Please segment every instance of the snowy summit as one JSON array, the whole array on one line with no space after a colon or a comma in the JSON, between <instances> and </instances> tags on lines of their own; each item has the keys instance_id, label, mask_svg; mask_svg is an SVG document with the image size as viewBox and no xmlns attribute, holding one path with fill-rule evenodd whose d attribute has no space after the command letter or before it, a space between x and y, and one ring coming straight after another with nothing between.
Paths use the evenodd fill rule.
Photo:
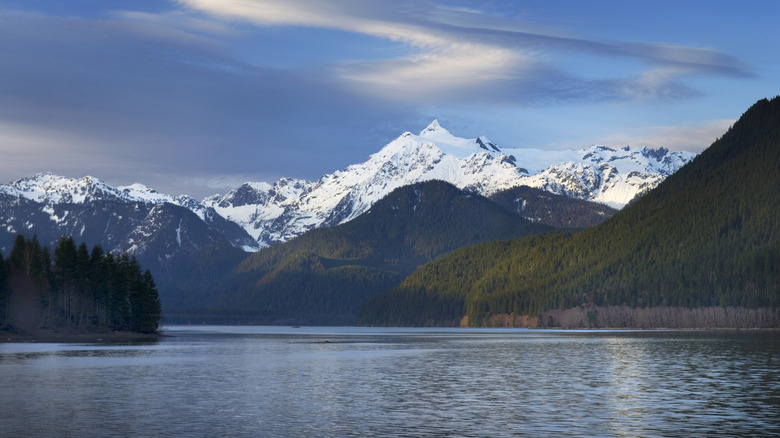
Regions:
<instances>
[{"instance_id":1,"label":"snowy summit","mask_svg":"<svg viewBox=\"0 0 780 438\"><path fill-rule=\"evenodd\" d=\"M454 136L435 120L417 135L405 132L362 163L323 176L316 182L284 178L272 184L247 183L225 195L213 196L204 200L205 205L244 227L261 244L288 240L310 229L343 223L368 210L374 203L398 187L427 180L442 180L487 196L522 184L575 198L598 202L619 208L651 189L696 155L688 152L671 152L665 149L631 148L612 149L604 146L595 146L579 150L550 151L524 148L501 148L485 137L463 138Z\"/></svg>"},{"instance_id":2,"label":"snowy summit","mask_svg":"<svg viewBox=\"0 0 780 438\"><path fill-rule=\"evenodd\" d=\"M0 195L44 204L44 212L54 212L53 206L106 200L153 205L171 204L189 209L204 221L213 224L229 221L244 229L258 245L241 243L241 247L251 250L279 241L286 241L310 229L338 225L366 212L374 203L398 187L429 180L442 180L457 186L486 196L518 186L529 186L574 198L603 203L620 209L637 196L641 196L694 157L690 152L671 152L665 149L594 146L579 150L550 151L537 149L500 147L486 137L464 138L454 136L435 120L418 134L405 132L363 162L323 176L317 181L283 178L273 183L248 182L224 195L216 195L199 202L187 196L173 196L159 193L141 184L114 188L91 176L75 179L44 173L0 186ZM62 221L60 216L50 213L52 221Z\"/></svg>"}]
</instances>

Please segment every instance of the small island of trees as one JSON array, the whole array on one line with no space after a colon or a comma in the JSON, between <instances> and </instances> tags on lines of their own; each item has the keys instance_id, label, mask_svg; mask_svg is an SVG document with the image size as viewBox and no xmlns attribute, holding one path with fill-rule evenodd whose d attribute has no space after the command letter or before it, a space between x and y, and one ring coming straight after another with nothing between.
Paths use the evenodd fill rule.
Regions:
<instances>
[{"instance_id":1,"label":"small island of trees","mask_svg":"<svg viewBox=\"0 0 780 438\"><path fill-rule=\"evenodd\" d=\"M42 247L35 236L29 240L20 234L15 241L9 257L5 259L0 253L0 329L10 333L34 333L42 331L73 331L88 332L125 331L141 333L156 333L161 316L161 306L154 280L149 270L143 272L136 259L125 254L115 255L96 246L90 251L84 242L77 246L71 237L64 237L60 239L52 255L48 247Z\"/></svg>"}]
</instances>

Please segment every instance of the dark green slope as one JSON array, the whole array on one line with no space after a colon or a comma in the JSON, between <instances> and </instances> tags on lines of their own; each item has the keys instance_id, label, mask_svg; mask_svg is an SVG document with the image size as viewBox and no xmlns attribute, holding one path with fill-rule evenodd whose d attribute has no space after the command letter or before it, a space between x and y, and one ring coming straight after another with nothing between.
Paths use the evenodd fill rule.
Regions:
<instances>
[{"instance_id":1,"label":"dark green slope","mask_svg":"<svg viewBox=\"0 0 780 438\"><path fill-rule=\"evenodd\" d=\"M777 225L780 214L780 98L758 102L721 138L692 162L667 179L655 189L599 226L574 234L556 233L508 242L495 242L462 249L420 268L396 289L374 297L361 312L358 324L449 323L467 314L471 325L486 325L491 316L500 314L539 315L546 311L581 306L610 306L625 305L633 307L673 306L687 308L714 306L731 306L752 308L780 306L780 230ZM415 318L401 317L405 302L414 306ZM436 305L453 311L443 315Z\"/></svg>"},{"instance_id":2,"label":"dark green slope","mask_svg":"<svg viewBox=\"0 0 780 438\"><path fill-rule=\"evenodd\" d=\"M288 242L261 250L246 259L216 287L207 304L209 319L193 312L188 318L193 322L233 322L267 324L352 324L359 309L370 296L396 286L417 267L457 248L479 242L523 236L550 230L548 226L533 224L507 211L485 198L462 191L447 183L432 181L399 188L375 204L369 211L349 222L332 228L312 230Z\"/></svg>"}]
</instances>

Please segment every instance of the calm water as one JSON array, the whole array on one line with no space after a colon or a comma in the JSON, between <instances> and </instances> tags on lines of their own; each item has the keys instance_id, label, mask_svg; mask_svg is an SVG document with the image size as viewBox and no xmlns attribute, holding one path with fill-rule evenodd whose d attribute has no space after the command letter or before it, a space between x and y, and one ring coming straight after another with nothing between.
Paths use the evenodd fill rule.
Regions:
<instances>
[{"instance_id":1,"label":"calm water","mask_svg":"<svg viewBox=\"0 0 780 438\"><path fill-rule=\"evenodd\" d=\"M147 345L0 344L0 436L557 436L731 436L780 435L780 335L679 332L592 332L501 330L234 327L166 327L169 338Z\"/></svg>"}]
</instances>

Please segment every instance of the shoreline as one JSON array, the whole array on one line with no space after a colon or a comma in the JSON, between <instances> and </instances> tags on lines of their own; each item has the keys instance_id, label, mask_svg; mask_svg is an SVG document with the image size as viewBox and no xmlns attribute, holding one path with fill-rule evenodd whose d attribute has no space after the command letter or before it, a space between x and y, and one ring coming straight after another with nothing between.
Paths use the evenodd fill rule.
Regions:
<instances>
[{"instance_id":1,"label":"shoreline","mask_svg":"<svg viewBox=\"0 0 780 438\"><path fill-rule=\"evenodd\" d=\"M66 331L46 330L39 330L32 333L27 332L23 333L0 330L0 343L118 343L149 342L156 341L166 336L161 333L145 333L125 331L101 331L97 332L73 330Z\"/></svg>"}]
</instances>

